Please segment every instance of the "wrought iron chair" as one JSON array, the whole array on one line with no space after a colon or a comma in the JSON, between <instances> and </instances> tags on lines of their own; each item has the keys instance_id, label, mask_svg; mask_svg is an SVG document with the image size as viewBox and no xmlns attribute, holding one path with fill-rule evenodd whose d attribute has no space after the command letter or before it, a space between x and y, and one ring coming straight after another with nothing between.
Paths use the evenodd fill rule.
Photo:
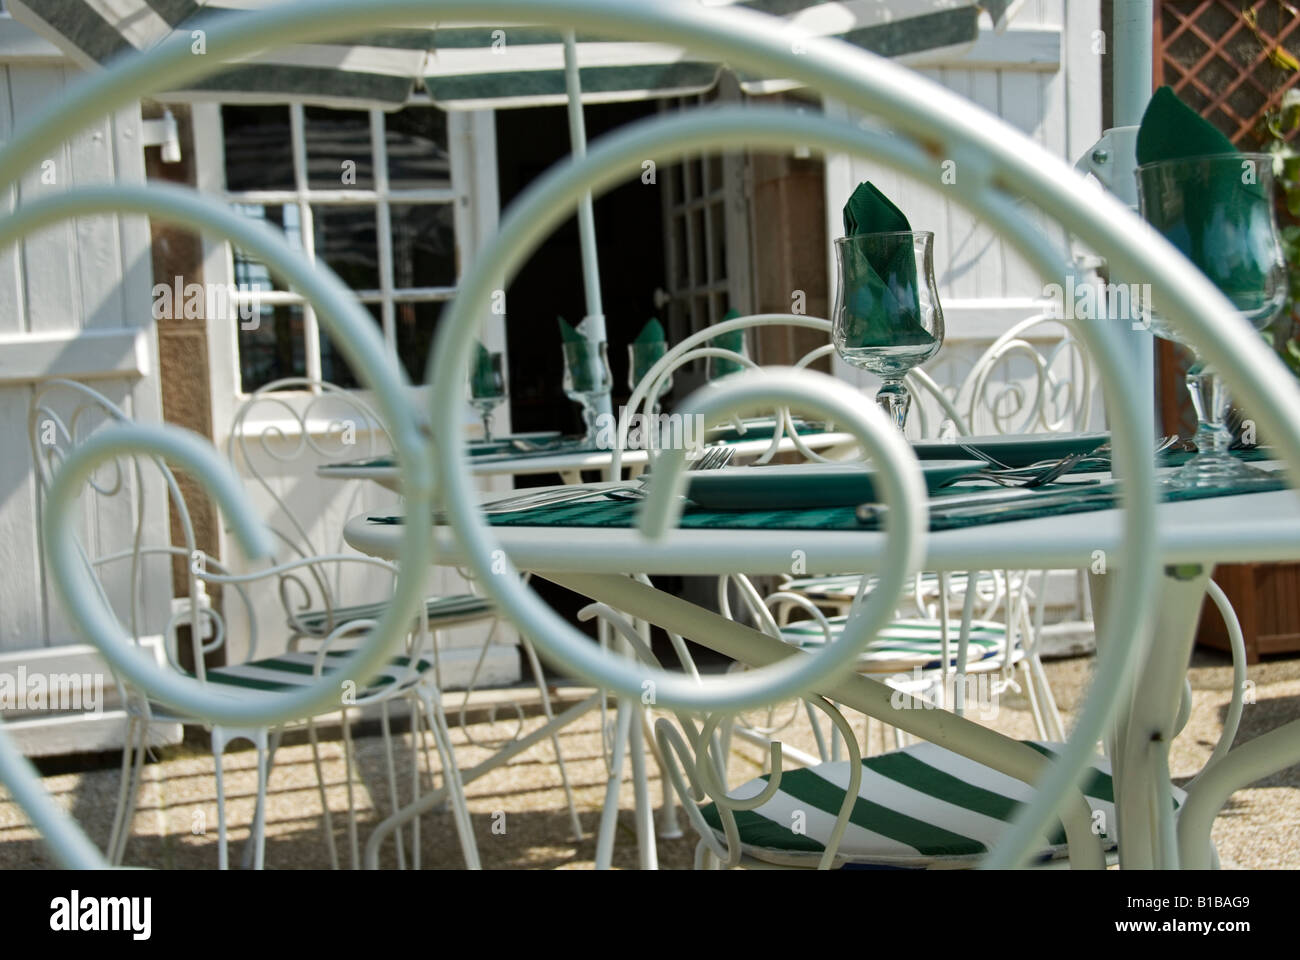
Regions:
<instances>
[{"instance_id":1,"label":"wrought iron chair","mask_svg":"<svg viewBox=\"0 0 1300 960\"><path fill-rule=\"evenodd\" d=\"M339 642L374 625L375 619L365 608L335 609L327 631L316 634L320 647L309 654L293 650L268 656L259 652L259 619L247 586L259 580L274 580L284 600L288 583L303 587L304 577L318 581L326 564L348 564L394 577L393 565L366 556L302 555L271 569L239 574L198 548L190 512L173 471L161 456L114 459L107 483L91 476L85 494L98 501L136 498L118 508L130 511L135 523L128 543L78 543L80 554L105 605L115 610L137 646L142 640L141 598L147 589L171 594L173 559L184 572L186 602L171 615L163 630L165 658L171 668L235 697L247 690L286 692L331 672L342 653ZM385 709L392 696L409 696L415 704L414 722L426 717L448 778L466 862L476 866L477 854L436 688L424 678L436 667L436 655L430 647L427 619L413 626L404 654L390 661L389 669L359 690L345 690L339 705L344 714L345 752L348 769L349 827L354 867L360 863L352 785L352 745L348 736L347 710L378 702ZM75 381L50 380L38 388L29 411L29 437L43 492L64 458L98 430L132 422L125 411L95 390ZM127 715L120 790L106 853L109 863L120 864L125 854L152 722L209 725L206 720L167 708L115 673ZM284 728L210 725L216 773L219 867L228 866L226 814L222 758L230 742L247 739L257 751L258 781L253 827L245 851L245 866L262 867L264 861L266 798L274 748ZM153 544L143 539L143 501L152 467L179 521L181 544ZM313 718L307 718L323 811L323 827L333 867L338 861ZM240 611L240 634L245 646L241 662L208 667L207 658L230 650L232 607ZM221 584L226 602L222 611L211 604L207 586ZM177 627L189 627L188 665L184 662ZM388 753L388 785L395 798L395 774L391 749ZM125 578L114 570L127 565Z\"/></svg>"},{"instance_id":2,"label":"wrought iron chair","mask_svg":"<svg viewBox=\"0 0 1300 960\"><path fill-rule=\"evenodd\" d=\"M323 381L294 377L268 383L247 396L236 412L226 444L227 458L236 470L250 477L264 503L269 526L289 558L337 554L359 557L342 539L343 521L361 512L390 512L392 495L366 480L323 480L332 495L324 515L304 516L293 502L312 502L309 497L295 497L286 487L311 482L314 467L338 458L373 458L392 455L394 443L378 414L362 395ZM376 618L385 607L384 583L358 578L346 582L341 573L350 566L342 563L317 563L280 582L279 601L292 634L289 641L292 650L304 641L320 641L345 621ZM473 578L458 570L467 582L470 592L427 596L424 612L441 656L431 662L435 687L444 692L450 688L443 672L446 631L460 627L491 624L481 642L468 680L464 682L458 713L461 728L472 745L491 746L473 739L467 720L471 695L478 689L486 656L498 634L500 622L493 603L476 592ZM554 716L545 676L531 641L523 634L519 642L530 669L545 718ZM558 736L550 738L576 840L583 834ZM381 719L391 786L394 782L388 701L381 701ZM515 737L522 731L524 712L516 702L518 721Z\"/></svg>"}]
</instances>

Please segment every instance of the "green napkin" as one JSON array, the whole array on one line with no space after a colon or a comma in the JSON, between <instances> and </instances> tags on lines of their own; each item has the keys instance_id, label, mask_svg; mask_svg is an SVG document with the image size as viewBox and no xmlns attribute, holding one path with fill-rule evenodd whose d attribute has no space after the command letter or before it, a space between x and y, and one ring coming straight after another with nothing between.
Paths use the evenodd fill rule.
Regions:
<instances>
[{"instance_id":1,"label":"green napkin","mask_svg":"<svg viewBox=\"0 0 1300 960\"><path fill-rule=\"evenodd\" d=\"M567 322L561 315L557 319L563 343L578 342L584 342L586 338L572 325Z\"/></svg>"},{"instance_id":2,"label":"green napkin","mask_svg":"<svg viewBox=\"0 0 1300 960\"><path fill-rule=\"evenodd\" d=\"M634 340L635 343L651 343L666 342L665 332L661 324L657 318L651 318L644 326Z\"/></svg>"},{"instance_id":3,"label":"green napkin","mask_svg":"<svg viewBox=\"0 0 1300 960\"><path fill-rule=\"evenodd\" d=\"M712 346L741 354L745 353L745 332L742 328L715 336L708 342ZM710 366L711 380L742 371L745 366L739 362L724 358L713 358ZM740 311L733 308L725 313L720 322L724 322L741 317Z\"/></svg>"},{"instance_id":4,"label":"green napkin","mask_svg":"<svg viewBox=\"0 0 1300 960\"><path fill-rule=\"evenodd\" d=\"M578 357L570 357L570 351L565 349L565 360L573 389L579 393L591 393L595 388L597 381L597 375L592 365L592 355L586 351L580 351ZM566 347L570 344L587 344L588 340L584 335L562 317L557 317L563 343Z\"/></svg>"},{"instance_id":5,"label":"green napkin","mask_svg":"<svg viewBox=\"0 0 1300 960\"><path fill-rule=\"evenodd\" d=\"M1229 139L1210 123L1181 101L1169 86L1162 86L1154 93L1142 118L1136 145L1138 163L1143 164L1172 159L1239 152Z\"/></svg>"},{"instance_id":6,"label":"green napkin","mask_svg":"<svg viewBox=\"0 0 1300 960\"><path fill-rule=\"evenodd\" d=\"M1243 183L1243 169L1234 164L1214 169L1207 182L1182 194L1182 210L1171 208L1147 211L1147 216L1167 238L1206 273L1231 298L1256 296L1265 285L1271 265L1272 245L1263 234L1272 232L1271 197L1262 182ZM1138 164L1240 153L1226 136L1177 97L1169 86L1157 89L1141 119L1136 146Z\"/></svg>"},{"instance_id":7,"label":"green napkin","mask_svg":"<svg viewBox=\"0 0 1300 960\"><path fill-rule=\"evenodd\" d=\"M930 344L934 339L921 324L918 283L913 249L910 244L900 244L885 250L871 250L849 243L844 250L844 300L847 314L844 326L845 339L851 347ZM883 233L910 232L912 228L906 216L868 180L856 188L842 210L846 237Z\"/></svg>"},{"instance_id":8,"label":"green napkin","mask_svg":"<svg viewBox=\"0 0 1300 960\"><path fill-rule=\"evenodd\" d=\"M481 342L476 341L470 376L471 390L471 395L475 397L485 397L497 395L498 390L492 364L492 355Z\"/></svg>"}]
</instances>

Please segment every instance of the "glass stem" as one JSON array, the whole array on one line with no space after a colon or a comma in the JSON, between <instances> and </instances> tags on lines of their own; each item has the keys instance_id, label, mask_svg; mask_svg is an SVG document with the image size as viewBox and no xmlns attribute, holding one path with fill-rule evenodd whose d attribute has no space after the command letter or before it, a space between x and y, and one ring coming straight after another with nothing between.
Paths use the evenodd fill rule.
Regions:
<instances>
[{"instance_id":1,"label":"glass stem","mask_svg":"<svg viewBox=\"0 0 1300 960\"><path fill-rule=\"evenodd\" d=\"M1229 403L1228 393L1217 373L1197 358L1184 377L1198 420L1198 428L1194 439L1201 456L1227 456L1231 442L1231 435L1225 425Z\"/></svg>"},{"instance_id":2,"label":"glass stem","mask_svg":"<svg viewBox=\"0 0 1300 960\"><path fill-rule=\"evenodd\" d=\"M594 404L588 400L583 399L583 416L586 429L586 433L585 446L590 449L594 449L596 445L597 435L597 414Z\"/></svg>"},{"instance_id":3,"label":"glass stem","mask_svg":"<svg viewBox=\"0 0 1300 960\"><path fill-rule=\"evenodd\" d=\"M886 380L882 383L876 395L876 401L894 423L901 432L905 426L911 402L911 395L904 384L901 378Z\"/></svg>"},{"instance_id":4,"label":"glass stem","mask_svg":"<svg viewBox=\"0 0 1300 960\"><path fill-rule=\"evenodd\" d=\"M489 442L493 441L492 428L492 423L493 415L490 409L481 413L483 425L484 441Z\"/></svg>"}]
</instances>

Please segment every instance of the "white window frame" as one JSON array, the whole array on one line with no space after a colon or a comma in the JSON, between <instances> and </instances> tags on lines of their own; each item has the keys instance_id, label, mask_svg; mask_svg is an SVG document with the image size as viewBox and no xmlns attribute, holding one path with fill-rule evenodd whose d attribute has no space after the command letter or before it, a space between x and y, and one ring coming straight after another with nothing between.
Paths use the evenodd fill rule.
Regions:
<instances>
[{"instance_id":1,"label":"white window frame","mask_svg":"<svg viewBox=\"0 0 1300 960\"><path fill-rule=\"evenodd\" d=\"M194 103L192 109L197 187L231 204L295 205L299 215L303 253L315 263L312 206L364 206L376 210L379 288L355 291L361 303L380 303L383 338L396 361L395 323L397 303L444 302L455 296L457 286L398 288L394 281L391 206L407 204L449 203L453 207L458 281L475 253L495 231L499 214L494 123L492 111L448 112L448 148L451 161L451 185L445 188L395 189L389 183L383 111L369 110L374 188L342 187L335 189L312 188L307 181L303 105L289 104L295 186L288 190L229 191L226 186L223 130L219 103ZM215 442L224 444L235 411L248 395L242 390L237 324L233 322L208 323L209 364ZM257 297L261 304L302 306L305 377L321 378L320 330L314 308L295 291L261 291ZM234 257L228 241L204 236L204 281L209 284L234 286ZM504 317L487 317L482 341L493 350L505 350ZM277 396L294 405L310 402L311 393L285 392ZM428 387L414 387L416 403L427 399ZM466 407L466 425L478 422ZM509 430L507 410L504 422L497 418L502 430ZM282 427L297 430L297 424L287 419Z\"/></svg>"},{"instance_id":2,"label":"white window frame","mask_svg":"<svg viewBox=\"0 0 1300 960\"><path fill-rule=\"evenodd\" d=\"M745 315L752 311L753 292L748 195L748 158L745 152L728 152L720 158L721 181L714 184L707 152L701 167L704 184L694 183L693 156L679 161L669 175L678 177L680 200L673 197L671 190L663 190L663 207L666 292L656 300L660 306L679 300L686 329L669 331L670 339L679 340L721 320L717 294L726 294L730 306ZM711 95L690 96L661 102L660 113L694 109L712 101L734 103L743 99L735 79L725 74ZM725 264L714 264L715 226L711 212L716 208L723 210L723 243ZM685 285L679 285L677 274L678 247L676 227L682 222L686 245L687 276ZM705 276L699 276L699 247L703 244ZM703 231L695 229L695 213L703 211ZM697 309L700 297L708 303L704 313ZM726 275L716 276L720 266Z\"/></svg>"}]
</instances>

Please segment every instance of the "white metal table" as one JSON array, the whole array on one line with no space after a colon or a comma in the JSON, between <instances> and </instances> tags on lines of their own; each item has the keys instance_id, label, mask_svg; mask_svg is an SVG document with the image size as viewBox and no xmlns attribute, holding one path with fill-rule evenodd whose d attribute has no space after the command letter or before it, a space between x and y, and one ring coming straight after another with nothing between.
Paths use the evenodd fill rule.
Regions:
<instances>
[{"instance_id":1,"label":"white metal table","mask_svg":"<svg viewBox=\"0 0 1300 960\"><path fill-rule=\"evenodd\" d=\"M1165 563L1153 645L1115 727L1113 754L1122 866L1157 867L1174 862L1173 838L1161 835L1157 803L1169 803L1167 764L1205 585L1215 563L1300 559L1300 499L1294 490L1160 504L1157 510L1160 552ZM647 542L636 529L569 527L558 537L556 527L496 526L493 532L516 566L758 668L796 653L783 642L629 578L629 574L669 575L774 574L787 573L798 550L809 574L879 571L886 563L883 532L864 530L679 529L663 541ZM1098 568L1097 558L1120 554L1122 511L1110 509L933 532L926 537L923 569L954 572L987 568ZM866 678L852 676L821 692L834 700L926 739L943 733L945 724L966 722L944 711L897 711L890 707L888 687ZM381 557L397 557L401 526L374 524L359 516L346 524L345 539L358 550ZM434 527L435 552L443 562L457 560L459 547L447 527ZM1106 575L1094 577L1096 615L1104 618L1107 587L1119 570L1108 564ZM1007 742L991 729L984 736Z\"/></svg>"}]
</instances>

